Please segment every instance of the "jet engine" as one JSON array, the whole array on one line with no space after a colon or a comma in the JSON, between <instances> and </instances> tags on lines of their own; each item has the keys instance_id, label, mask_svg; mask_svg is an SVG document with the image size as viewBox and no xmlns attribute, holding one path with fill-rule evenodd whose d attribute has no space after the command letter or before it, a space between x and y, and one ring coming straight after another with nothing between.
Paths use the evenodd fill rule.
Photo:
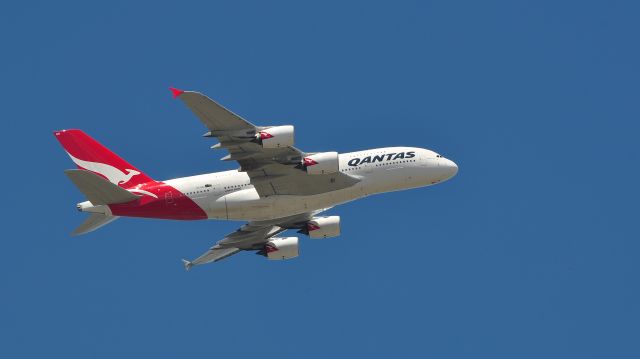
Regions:
<instances>
[{"instance_id":1,"label":"jet engine","mask_svg":"<svg viewBox=\"0 0 640 359\"><path fill-rule=\"evenodd\" d=\"M328 216L324 217L314 217L306 223L306 227L299 232L306 234L311 238L316 239L323 238L327 238L339 236L341 232L340 227L340 216Z\"/></svg>"},{"instance_id":2,"label":"jet engine","mask_svg":"<svg viewBox=\"0 0 640 359\"><path fill-rule=\"evenodd\" d=\"M278 148L282 147L293 146L294 142L294 126L288 125L283 126L279 126L271 127L261 131L259 131L254 142L261 144L263 148Z\"/></svg>"},{"instance_id":3,"label":"jet engine","mask_svg":"<svg viewBox=\"0 0 640 359\"><path fill-rule=\"evenodd\" d=\"M298 237L273 237L265 244L262 250L257 253L266 257L270 260L281 260L294 258L298 256L299 252Z\"/></svg>"},{"instance_id":4,"label":"jet engine","mask_svg":"<svg viewBox=\"0 0 640 359\"><path fill-rule=\"evenodd\" d=\"M323 153L318 153L304 157L303 162L303 166L306 172L313 175L318 174L327 174L334 173L339 171L339 156L337 152L321 152Z\"/></svg>"}]
</instances>

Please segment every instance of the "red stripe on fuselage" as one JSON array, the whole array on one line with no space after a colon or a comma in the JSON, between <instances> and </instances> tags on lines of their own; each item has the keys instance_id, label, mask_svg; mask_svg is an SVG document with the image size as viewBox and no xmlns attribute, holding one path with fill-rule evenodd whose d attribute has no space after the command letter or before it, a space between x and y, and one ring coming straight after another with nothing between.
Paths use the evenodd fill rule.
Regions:
<instances>
[{"instance_id":1,"label":"red stripe on fuselage","mask_svg":"<svg viewBox=\"0 0 640 359\"><path fill-rule=\"evenodd\" d=\"M190 198L171 186L163 182L157 182L153 181L129 188L132 193L143 196L135 201L121 204L109 205L113 215L118 216L184 220L192 220L207 219L208 217L204 210L199 206ZM152 194L158 198L142 192L136 192L136 190L144 191Z\"/></svg>"}]
</instances>

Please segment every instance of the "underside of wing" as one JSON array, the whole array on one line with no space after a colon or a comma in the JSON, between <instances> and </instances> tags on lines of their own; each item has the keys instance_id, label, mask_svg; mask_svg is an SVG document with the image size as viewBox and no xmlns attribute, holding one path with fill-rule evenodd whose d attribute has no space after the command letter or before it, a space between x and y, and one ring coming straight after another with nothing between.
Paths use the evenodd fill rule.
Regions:
<instances>
[{"instance_id":1,"label":"underside of wing","mask_svg":"<svg viewBox=\"0 0 640 359\"><path fill-rule=\"evenodd\" d=\"M242 250L252 251L253 250L260 251L259 254L264 254L267 248L265 246L269 241L275 239L275 236L289 229L299 229L315 215L327 209L310 212L272 220L251 222L244 225L234 232L230 233L199 257L191 261L183 260L186 269L188 270L194 266L218 261L237 253Z\"/></svg>"},{"instance_id":2,"label":"underside of wing","mask_svg":"<svg viewBox=\"0 0 640 359\"><path fill-rule=\"evenodd\" d=\"M308 174L302 164L307 154L293 147L266 149L256 143L246 142L228 146L230 154L224 157L223 160L236 160L240 165L240 171L247 172L251 182L261 197L276 195L311 195L329 192L349 187L359 182L359 179L338 171L325 174Z\"/></svg>"},{"instance_id":3,"label":"underside of wing","mask_svg":"<svg viewBox=\"0 0 640 359\"><path fill-rule=\"evenodd\" d=\"M234 131L241 133L245 130L253 131L255 126L201 93L192 91L184 91L171 88L175 96L180 98L194 113L201 121L204 125L212 131L225 131L229 132ZM254 135L255 133L249 133L245 132L245 134Z\"/></svg>"},{"instance_id":4,"label":"underside of wing","mask_svg":"<svg viewBox=\"0 0 640 359\"><path fill-rule=\"evenodd\" d=\"M359 179L340 172L317 175L309 175L305 172L292 168L273 164L254 171L248 171L248 174L253 184L260 196L281 195L312 195L334 191L350 187L359 182Z\"/></svg>"},{"instance_id":5,"label":"underside of wing","mask_svg":"<svg viewBox=\"0 0 640 359\"><path fill-rule=\"evenodd\" d=\"M199 265L218 261L230 256L240 251L240 248L226 248L214 246L202 255L193 261L183 260L184 265L186 270L188 270L195 265Z\"/></svg>"},{"instance_id":6,"label":"underside of wing","mask_svg":"<svg viewBox=\"0 0 640 359\"><path fill-rule=\"evenodd\" d=\"M229 154L223 157L222 161L237 161L240 166L239 171L247 172L253 186L261 197L276 195L311 195L329 192L349 187L359 182L359 179L339 171L339 158L337 152L325 153L327 159L332 165L332 171L322 171L316 174L309 174L306 165L307 156L322 156L314 153L305 153L294 147L294 126L256 126L220 105L202 93L172 89L175 95L185 102L185 103L209 130L205 137L216 137L220 142L213 146L214 149L227 149Z\"/></svg>"}]
</instances>

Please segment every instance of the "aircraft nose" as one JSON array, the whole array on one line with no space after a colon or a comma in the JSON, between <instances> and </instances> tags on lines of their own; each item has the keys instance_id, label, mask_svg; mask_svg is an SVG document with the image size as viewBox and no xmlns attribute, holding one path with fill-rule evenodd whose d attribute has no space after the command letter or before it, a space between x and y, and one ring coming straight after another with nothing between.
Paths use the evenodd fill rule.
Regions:
<instances>
[{"instance_id":1,"label":"aircraft nose","mask_svg":"<svg viewBox=\"0 0 640 359\"><path fill-rule=\"evenodd\" d=\"M447 179L452 177L456 175L458 171L458 167L456 163L446 158L441 158L440 160L439 167L443 168L445 169L446 177Z\"/></svg>"}]
</instances>

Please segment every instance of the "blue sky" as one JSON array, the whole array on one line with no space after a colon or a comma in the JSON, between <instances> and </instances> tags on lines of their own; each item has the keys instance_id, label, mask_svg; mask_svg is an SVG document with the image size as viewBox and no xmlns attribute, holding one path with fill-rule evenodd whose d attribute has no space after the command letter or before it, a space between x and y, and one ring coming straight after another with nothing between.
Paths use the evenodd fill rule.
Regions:
<instances>
[{"instance_id":1,"label":"blue sky","mask_svg":"<svg viewBox=\"0 0 640 359\"><path fill-rule=\"evenodd\" d=\"M23 1L0 6L0 79L4 197L0 269L0 356L13 358L214 357L342 357L346 356L428 358L640 358L638 203L639 66L637 1L572 1L254 2L73 2ZM181 103L172 99L168 86L202 91L256 124L295 124L298 147L308 151L347 151L395 145L429 147L456 161L461 168L457 178L438 186L371 197L331 210L343 220L343 236L318 242L303 237L300 258L274 263L249 253L186 273L179 259L195 257L240 224L232 222L180 222L122 219L90 235L72 239L68 234L85 218L74 209L82 197L61 172L72 164L50 133L59 128L81 128L155 178L162 179L235 168L218 160L224 154L207 149L213 143L200 137L205 128Z\"/></svg>"}]
</instances>

